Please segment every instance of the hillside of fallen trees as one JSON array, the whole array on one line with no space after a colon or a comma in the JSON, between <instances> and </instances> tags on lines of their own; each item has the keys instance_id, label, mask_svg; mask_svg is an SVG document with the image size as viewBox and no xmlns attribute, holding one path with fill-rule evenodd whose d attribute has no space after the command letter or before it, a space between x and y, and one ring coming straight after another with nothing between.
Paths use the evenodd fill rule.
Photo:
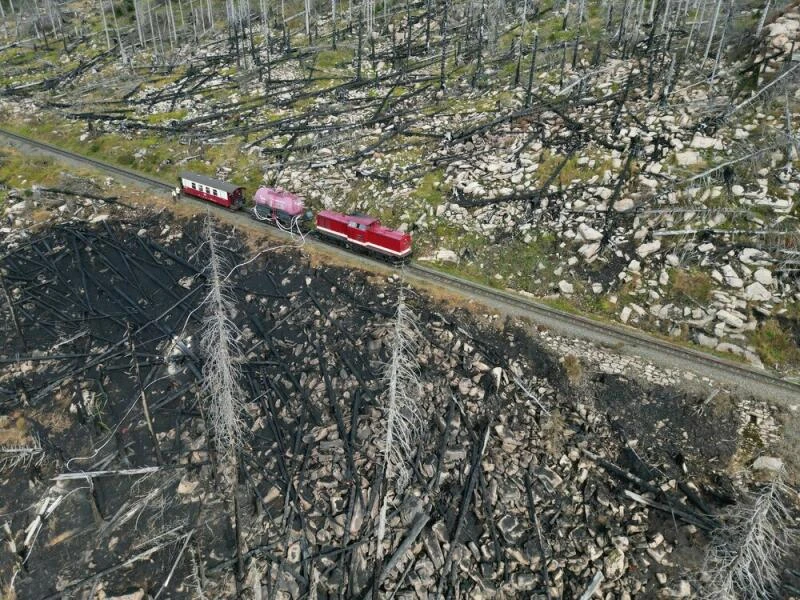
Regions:
<instances>
[{"instance_id":1,"label":"hillside of fallen trees","mask_svg":"<svg viewBox=\"0 0 800 600\"><path fill-rule=\"evenodd\" d=\"M0 598L155 598L799 598L797 412L738 396L704 376L660 370L643 360L428 296L402 279L329 264L303 249L301 240L255 239L182 202L171 216L146 192L11 148L0 147ZM790 378L800 375L800 158L800 6L797 1L646 0L385 0L227 0L0 0L0 127L171 180L184 168L239 183L251 194L263 184L301 193L310 208L367 213L414 236L416 259L494 286L634 327Z\"/></svg>"}]
</instances>

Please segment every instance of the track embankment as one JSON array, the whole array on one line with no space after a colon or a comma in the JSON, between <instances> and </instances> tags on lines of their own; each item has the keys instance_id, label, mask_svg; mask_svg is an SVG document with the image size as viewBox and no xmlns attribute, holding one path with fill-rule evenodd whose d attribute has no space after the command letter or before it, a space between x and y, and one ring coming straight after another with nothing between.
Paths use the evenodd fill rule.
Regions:
<instances>
[{"instance_id":1,"label":"track embankment","mask_svg":"<svg viewBox=\"0 0 800 600\"><path fill-rule=\"evenodd\" d=\"M689 371L713 379L735 391L783 405L795 411L800 405L800 385L780 378L772 373L668 342L633 329L598 321L582 316L562 311L509 292L495 289L415 263L406 266L406 275L413 283L437 287L455 296L486 306L489 310L515 316L524 317L562 335L582 338L603 346L612 348L621 354L635 354L661 367ZM0 129L0 139L13 146L50 155L74 165L89 166L114 176L120 180L163 193L169 193L175 185L164 180L63 149L56 146ZM220 219L239 225L247 223L254 227L258 225L245 216L187 198L181 203L192 203L218 212ZM315 239L306 239L306 245L317 249L324 248L327 254L337 256L352 264L353 255L343 249L331 246ZM357 261L369 268L386 270L388 265L362 256ZM266 226L271 235L282 236L287 234Z\"/></svg>"}]
</instances>

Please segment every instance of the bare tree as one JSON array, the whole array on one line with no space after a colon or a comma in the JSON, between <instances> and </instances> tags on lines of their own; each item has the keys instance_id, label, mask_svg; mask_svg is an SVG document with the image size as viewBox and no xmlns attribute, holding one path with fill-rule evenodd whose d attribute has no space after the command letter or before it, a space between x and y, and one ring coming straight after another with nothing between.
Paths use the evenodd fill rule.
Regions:
<instances>
[{"instance_id":1,"label":"bare tree","mask_svg":"<svg viewBox=\"0 0 800 600\"><path fill-rule=\"evenodd\" d=\"M401 288L390 342L391 356L384 369L384 380L388 387L385 410L386 428L383 446L383 465L385 482L395 481L395 490L400 492L408 485L410 473L409 465L413 459L415 443L422 425L422 417L419 406L421 390L420 376L416 355L418 348L419 331L416 316L406 305L403 293ZM377 534L377 565L381 563L383 553L382 544L385 534L388 503L388 494L384 494L380 512Z\"/></svg>"},{"instance_id":2,"label":"bare tree","mask_svg":"<svg viewBox=\"0 0 800 600\"><path fill-rule=\"evenodd\" d=\"M235 306L225 275L227 271L225 261L220 252L218 238L208 217L205 224L205 236L209 249L207 273L208 292L203 303L205 311L199 345L206 359L203 369L203 391L208 397L211 430L220 449L234 451L242 447L246 430L242 415L244 408L244 393L239 383L240 348L237 343L241 333L232 318L235 313Z\"/></svg>"},{"instance_id":3,"label":"bare tree","mask_svg":"<svg viewBox=\"0 0 800 600\"><path fill-rule=\"evenodd\" d=\"M783 483L782 473L778 473L774 480L767 484L759 494L736 505L724 517L724 526L714 532L704 563L703 570L707 575L703 597L712 600L728 600L738 598L756 599L769 598L778 591L782 562L797 541L797 532L790 529L791 518L789 497L795 493Z\"/></svg>"},{"instance_id":4,"label":"bare tree","mask_svg":"<svg viewBox=\"0 0 800 600\"><path fill-rule=\"evenodd\" d=\"M33 436L31 445L25 446L0 446L0 472L12 469L18 466L22 466L26 467L33 466L38 467L45 461L46 455L39 439L38 436Z\"/></svg>"}]
</instances>

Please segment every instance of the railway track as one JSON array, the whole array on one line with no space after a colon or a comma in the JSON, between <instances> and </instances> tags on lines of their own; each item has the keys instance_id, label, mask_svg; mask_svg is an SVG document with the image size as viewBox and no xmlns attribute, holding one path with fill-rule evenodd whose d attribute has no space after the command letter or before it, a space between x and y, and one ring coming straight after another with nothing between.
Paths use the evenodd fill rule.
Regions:
<instances>
[{"instance_id":1,"label":"railway track","mask_svg":"<svg viewBox=\"0 0 800 600\"><path fill-rule=\"evenodd\" d=\"M667 342L626 327L609 324L556 309L511 293L479 284L415 263L406 266L409 277L423 283L433 284L452 293L475 300L496 310L519 316L523 316L564 335L582 338L604 346L609 346L619 353L634 353L663 367L693 372L715 379L722 384L770 401L776 401L791 407L800 406L800 385L755 368ZM49 144L0 129L0 136L16 144L55 156L72 163L91 166L125 180L164 192L174 190L174 184L131 170L78 154ZM225 219L235 218L237 214L219 208ZM383 263L361 256L366 263L386 267ZM282 231L269 227L275 234L285 235ZM318 240L307 240L313 244L323 244ZM189 200L205 207L200 201Z\"/></svg>"}]
</instances>

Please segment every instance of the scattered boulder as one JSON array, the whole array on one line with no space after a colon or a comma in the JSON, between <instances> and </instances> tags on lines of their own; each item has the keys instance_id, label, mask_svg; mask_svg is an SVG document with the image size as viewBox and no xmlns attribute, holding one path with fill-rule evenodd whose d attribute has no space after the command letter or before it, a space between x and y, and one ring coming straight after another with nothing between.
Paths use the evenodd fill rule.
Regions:
<instances>
[{"instance_id":1,"label":"scattered boulder","mask_svg":"<svg viewBox=\"0 0 800 600\"><path fill-rule=\"evenodd\" d=\"M601 232L591 227L585 223L581 223L578 227L578 233L583 240L590 242L601 240L603 236Z\"/></svg>"},{"instance_id":2,"label":"scattered boulder","mask_svg":"<svg viewBox=\"0 0 800 600\"><path fill-rule=\"evenodd\" d=\"M760 283L757 281L747 286L744 296L746 300L759 302L760 301L769 301L771 298L771 293Z\"/></svg>"},{"instance_id":3,"label":"scattered boulder","mask_svg":"<svg viewBox=\"0 0 800 600\"><path fill-rule=\"evenodd\" d=\"M783 460L775 457L762 456L757 458L751 466L751 469L758 471L759 470L763 470L775 472L778 472L782 470L784 465Z\"/></svg>"},{"instance_id":4,"label":"scattered boulder","mask_svg":"<svg viewBox=\"0 0 800 600\"><path fill-rule=\"evenodd\" d=\"M678 165L686 167L695 165L701 162L701 158L698 152L691 150L676 153L675 157Z\"/></svg>"},{"instance_id":5,"label":"scattered boulder","mask_svg":"<svg viewBox=\"0 0 800 600\"><path fill-rule=\"evenodd\" d=\"M457 263L459 260L458 255L454 251L447 249L439 249L434 256L434 259L441 262L450 262Z\"/></svg>"},{"instance_id":6,"label":"scattered boulder","mask_svg":"<svg viewBox=\"0 0 800 600\"><path fill-rule=\"evenodd\" d=\"M730 287L734 288L739 289L743 287L743 283L742 279L738 276L737 272L729 265L722 265L722 274L724 278L724 282Z\"/></svg>"},{"instance_id":7,"label":"scattered boulder","mask_svg":"<svg viewBox=\"0 0 800 600\"><path fill-rule=\"evenodd\" d=\"M731 326L731 327L740 328L744 326L744 321L739 317L735 315L731 312L725 310L721 310L716 313L717 319Z\"/></svg>"},{"instance_id":8,"label":"scattered boulder","mask_svg":"<svg viewBox=\"0 0 800 600\"><path fill-rule=\"evenodd\" d=\"M744 248L739 255L739 260L744 264L754 266L763 266L769 264L769 255L762 250L754 248Z\"/></svg>"},{"instance_id":9,"label":"scattered boulder","mask_svg":"<svg viewBox=\"0 0 800 600\"><path fill-rule=\"evenodd\" d=\"M579 248L578 253L588 260L594 258L599 252L601 246L599 242L585 244Z\"/></svg>"},{"instance_id":10,"label":"scattered boulder","mask_svg":"<svg viewBox=\"0 0 800 600\"><path fill-rule=\"evenodd\" d=\"M724 147L721 141L712 137L708 137L697 134L693 137L689 147L696 149L711 149L722 150Z\"/></svg>"},{"instance_id":11,"label":"scattered boulder","mask_svg":"<svg viewBox=\"0 0 800 600\"><path fill-rule=\"evenodd\" d=\"M644 258L658 251L661 247L661 240L654 240L654 241L642 244L637 248L636 252L638 256Z\"/></svg>"},{"instance_id":12,"label":"scattered boulder","mask_svg":"<svg viewBox=\"0 0 800 600\"><path fill-rule=\"evenodd\" d=\"M753 274L754 280L764 286L769 286L773 283L771 271L763 268L758 268Z\"/></svg>"},{"instance_id":13,"label":"scattered boulder","mask_svg":"<svg viewBox=\"0 0 800 600\"><path fill-rule=\"evenodd\" d=\"M626 566L625 555L620 549L613 547L604 558L603 565L603 572L607 580L613 581L620 578L624 574Z\"/></svg>"},{"instance_id":14,"label":"scattered boulder","mask_svg":"<svg viewBox=\"0 0 800 600\"><path fill-rule=\"evenodd\" d=\"M619 212L625 212L629 211L634 208L634 201L629 198L622 198L614 203L613 206L614 211Z\"/></svg>"}]
</instances>

